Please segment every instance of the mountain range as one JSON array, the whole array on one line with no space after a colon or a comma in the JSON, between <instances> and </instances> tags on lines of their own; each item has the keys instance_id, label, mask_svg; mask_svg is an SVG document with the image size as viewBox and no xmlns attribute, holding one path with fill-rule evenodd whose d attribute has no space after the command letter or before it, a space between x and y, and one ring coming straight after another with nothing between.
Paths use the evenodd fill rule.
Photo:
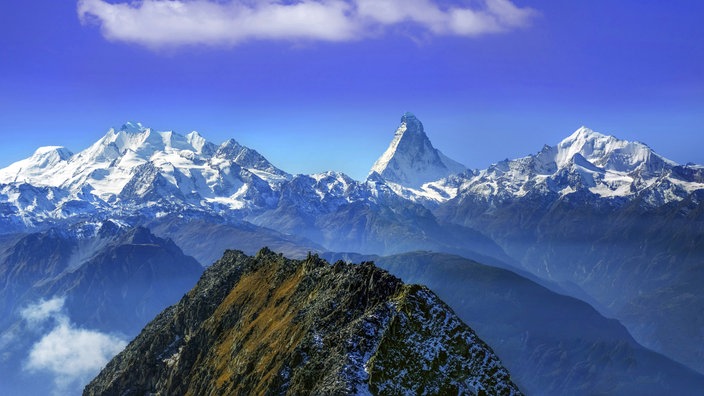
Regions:
<instances>
[{"instance_id":1,"label":"mountain range","mask_svg":"<svg viewBox=\"0 0 704 396\"><path fill-rule=\"evenodd\" d=\"M704 166L680 165L660 156L643 143L626 141L581 127L561 142L523 158L501 161L484 170L469 170L433 147L422 123L413 114L405 113L388 148L373 165L366 180L360 182L338 172L296 176L279 169L254 150L230 140L216 146L194 131L184 136L170 131L156 131L133 122L112 130L90 147L75 154L62 147L41 147L32 156L0 170L0 246L5 264L1 294L8 296L6 329L18 329L22 310L33 301L67 295L72 288L56 285L59 279L94 279L94 284L108 284L115 274L95 272L88 263L118 242L100 242L100 229L112 229L153 242L137 243L125 238L126 245L154 246L187 269L195 262L208 266L233 247L252 255L264 246L300 259L312 251L338 258L371 258L388 266L392 273L413 282L426 284L497 350L519 386L530 394L631 394L635 390L673 388L674 384L656 378L678 378L680 394L696 394L704 368L704 293L699 286L704 282ZM546 301L524 308L531 314L512 323L476 310L461 293L447 288L448 284L475 289L478 296L500 294L495 285L504 284L506 296L486 301L493 311L515 305L514 295L526 301ZM183 270L189 280L161 287L175 292L136 317L131 328L120 329L130 338L153 316L195 283L194 270ZM20 247L33 245L46 237L53 249L36 251L42 260L21 265ZM76 323L100 328L100 318L109 318L104 304L77 315ZM543 328L530 318L567 316L569 311L579 312L567 324L546 320ZM489 265L503 275L481 276L486 282L471 282L480 272L477 262ZM409 272L408 265L432 266L433 272ZM131 290L133 278L114 281ZM412 251L434 251L433 255L406 256ZM456 257L467 261L458 275ZM525 359L538 359L545 364L526 364ZM154 288L154 279L147 277L146 289ZM106 295L107 301L119 301L119 296ZM510 334L525 334L523 341ZM466 279L457 285L453 277Z\"/></svg>"}]
</instances>

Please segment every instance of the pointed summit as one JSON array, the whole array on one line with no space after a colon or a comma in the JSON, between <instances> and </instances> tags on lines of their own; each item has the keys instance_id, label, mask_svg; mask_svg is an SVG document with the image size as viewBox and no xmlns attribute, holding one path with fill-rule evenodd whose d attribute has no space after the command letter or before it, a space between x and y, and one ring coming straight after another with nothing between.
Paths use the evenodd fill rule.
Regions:
<instances>
[{"instance_id":1,"label":"pointed summit","mask_svg":"<svg viewBox=\"0 0 704 396\"><path fill-rule=\"evenodd\" d=\"M406 124L406 130L410 133L417 133L424 134L423 124L418 120L414 114L410 112L405 112L401 119L402 125Z\"/></svg>"},{"instance_id":2,"label":"pointed summit","mask_svg":"<svg viewBox=\"0 0 704 396\"><path fill-rule=\"evenodd\" d=\"M463 172L467 168L442 154L439 150L435 149L425 133L423 125L412 113L406 112L401 119L401 124L395 133L392 141L388 148L375 163L372 168L370 174L377 173L387 181L413 188L419 188L425 183L438 180L453 174Z\"/></svg>"}]
</instances>

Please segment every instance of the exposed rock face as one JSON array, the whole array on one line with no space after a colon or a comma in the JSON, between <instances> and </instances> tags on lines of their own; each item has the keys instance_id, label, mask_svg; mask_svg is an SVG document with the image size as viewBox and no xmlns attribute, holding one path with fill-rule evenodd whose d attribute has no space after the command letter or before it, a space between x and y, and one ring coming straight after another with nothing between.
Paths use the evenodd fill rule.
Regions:
<instances>
[{"instance_id":1,"label":"exposed rock face","mask_svg":"<svg viewBox=\"0 0 704 396\"><path fill-rule=\"evenodd\" d=\"M264 248L253 258L236 251L228 251L222 259L207 270L197 285L176 305L164 311L85 388L84 395L191 394L195 395L244 394L472 394L519 395L519 391L493 351L441 301L425 287L406 284L370 263L354 265L337 262L333 266L315 256L302 261L289 260Z\"/></svg>"}]
</instances>

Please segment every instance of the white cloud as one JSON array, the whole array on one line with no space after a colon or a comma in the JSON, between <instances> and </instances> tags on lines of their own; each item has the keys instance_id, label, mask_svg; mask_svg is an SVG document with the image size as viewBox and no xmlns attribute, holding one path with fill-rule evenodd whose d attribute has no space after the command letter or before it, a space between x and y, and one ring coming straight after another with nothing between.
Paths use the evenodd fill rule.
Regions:
<instances>
[{"instance_id":1,"label":"white cloud","mask_svg":"<svg viewBox=\"0 0 704 396\"><path fill-rule=\"evenodd\" d=\"M56 297L49 300L40 300L38 303L30 305L21 310L20 315L25 320L31 325L38 324L60 313L64 305L65 299L61 297Z\"/></svg>"},{"instance_id":2,"label":"white cloud","mask_svg":"<svg viewBox=\"0 0 704 396\"><path fill-rule=\"evenodd\" d=\"M64 298L55 298L48 301L43 300L22 310L21 315L30 325L36 325L48 320L54 320L54 327L32 346L24 368L30 372L45 372L53 375L55 387L54 394L60 394L72 393L76 390L80 390L89 380L93 378L106 363L126 346L127 342L119 337L92 330L77 328L70 321L63 309Z\"/></svg>"},{"instance_id":3,"label":"white cloud","mask_svg":"<svg viewBox=\"0 0 704 396\"><path fill-rule=\"evenodd\" d=\"M147 0L109 3L104 0L78 0L78 15L82 22L93 22L99 25L104 36L109 40L131 42L155 48L188 45L234 45L250 39L345 41L364 39L389 27L405 23L411 24L422 32L440 35L474 36L505 31L528 25L535 15L533 9L516 7L510 0L483 0L477 8L457 6L442 6L435 0L252 0Z\"/></svg>"},{"instance_id":4,"label":"white cloud","mask_svg":"<svg viewBox=\"0 0 704 396\"><path fill-rule=\"evenodd\" d=\"M431 0L356 0L357 8L360 17L369 18L374 21L383 25L392 25L407 21L415 22L434 32L438 32L442 30L442 25L446 18L446 13L441 10Z\"/></svg>"}]
</instances>

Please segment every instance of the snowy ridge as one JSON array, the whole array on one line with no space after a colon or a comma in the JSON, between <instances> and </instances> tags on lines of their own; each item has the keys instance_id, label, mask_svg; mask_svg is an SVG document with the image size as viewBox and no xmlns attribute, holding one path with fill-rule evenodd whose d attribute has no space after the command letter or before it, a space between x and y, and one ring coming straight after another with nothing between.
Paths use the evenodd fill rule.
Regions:
<instances>
[{"instance_id":1,"label":"snowy ridge","mask_svg":"<svg viewBox=\"0 0 704 396\"><path fill-rule=\"evenodd\" d=\"M582 127L555 146L546 146L537 154L513 160L502 161L465 179L460 186L460 194L464 196L474 196L484 200L503 200L520 198L530 194L554 194L564 196L584 191L597 198L629 200L640 195L648 195L647 200L652 207L682 199L692 192L704 188L701 170L693 166L682 166L657 154L644 144L622 140Z\"/></svg>"},{"instance_id":2,"label":"snowy ridge","mask_svg":"<svg viewBox=\"0 0 704 396\"><path fill-rule=\"evenodd\" d=\"M406 113L389 147L372 167L369 180L381 180L400 197L434 208L459 196L502 201L534 194L555 194L560 197L584 191L597 198L629 200L643 194L650 205L655 206L683 198L694 191L704 189L702 168L693 165L681 166L655 153L646 144L623 140L596 132L586 127L581 127L555 146L546 146L537 154L518 159L499 162L485 170L470 172L434 149L424 132L422 124L411 113Z\"/></svg>"},{"instance_id":3,"label":"snowy ridge","mask_svg":"<svg viewBox=\"0 0 704 396\"><path fill-rule=\"evenodd\" d=\"M19 216L19 222L29 226L45 218L61 218L114 210L109 207L119 203L127 206L153 207L160 202L195 207L211 211L246 209L254 205L266 206L271 200L270 194L291 176L277 168L257 152L230 140L218 146L207 141L195 131L184 136L170 131L156 131L136 123L127 123L118 130L111 129L98 141L76 155L61 147L46 147L38 149L30 158L17 162L0 171L0 193L4 194L3 201L14 204L5 214Z\"/></svg>"},{"instance_id":4,"label":"snowy ridge","mask_svg":"<svg viewBox=\"0 0 704 396\"><path fill-rule=\"evenodd\" d=\"M442 179L426 183L417 188L406 187L397 183L385 182L388 188L401 197L428 207L433 208L440 204L448 201L456 197L463 182L467 178L468 171L462 174L452 175Z\"/></svg>"},{"instance_id":5,"label":"snowy ridge","mask_svg":"<svg viewBox=\"0 0 704 396\"><path fill-rule=\"evenodd\" d=\"M59 166L73 156L71 152L65 148L60 146L47 146L38 148L31 157L14 163L5 168L0 170L0 180L2 183L25 182L31 183L42 179L44 172L49 169Z\"/></svg>"}]
</instances>

